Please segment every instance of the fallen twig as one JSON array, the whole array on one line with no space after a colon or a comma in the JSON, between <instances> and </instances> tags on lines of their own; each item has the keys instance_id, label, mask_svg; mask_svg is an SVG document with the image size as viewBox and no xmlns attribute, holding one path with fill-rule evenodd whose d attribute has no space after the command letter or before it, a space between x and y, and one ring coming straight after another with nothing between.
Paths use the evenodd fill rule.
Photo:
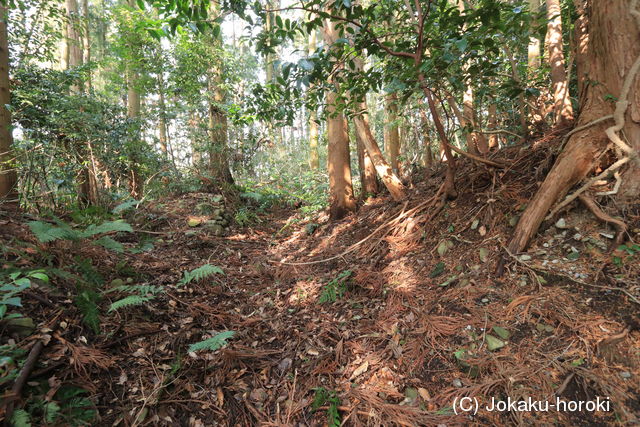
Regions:
<instances>
[{"instance_id":1,"label":"fallen twig","mask_svg":"<svg viewBox=\"0 0 640 427\"><path fill-rule=\"evenodd\" d=\"M11 390L14 399L9 400L6 407L5 422L6 427L11 425L11 420L14 409L15 400L19 398L22 392L22 390L28 379L31 372L35 366L37 360L44 346L44 342L42 340L38 340L32 347L26 360Z\"/></svg>"}]
</instances>

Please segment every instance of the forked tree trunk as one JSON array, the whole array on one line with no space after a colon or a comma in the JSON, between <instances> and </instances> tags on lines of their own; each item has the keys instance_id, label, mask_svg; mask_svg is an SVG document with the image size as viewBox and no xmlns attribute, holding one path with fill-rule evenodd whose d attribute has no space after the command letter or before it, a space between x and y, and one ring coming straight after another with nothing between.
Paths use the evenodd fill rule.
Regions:
<instances>
[{"instance_id":1,"label":"forked tree trunk","mask_svg":"<svg viewBox=\"0 0 640 427\"><path fill-rule=\"evenodd\" d=\"M401 181L394 172L392 167L386 160L380 148L371 131L369 120L367 103L365 97L357 106L358 110L353 118L355 129L369 156L377 174L394 199L400 201L406 198L405 188ZM355 69L361 72L364 68L364 60L360 57L354 58ZM337 40L337 36L334 32L328 40L331 44ZM399 151L399 141L397 147Z\"/></svg>"},{"instance_id":2,"label":"forked tree trunk","mask_svg":"<svg viewBox=\"0 0 640 427\"><path fill-rule=\"evenodd\" d=\"M559 0L546 0L548 24L547 35L552 85L554 103L553 104L553 113L556 126L565 127L569 125L573 120L573 110L569 93L569 83L565 68L565 61L563 49L562 24L562 20Z\"/></svg>"},{"instance_id":3,"label":"forked tree trunk","mask_svg":"<svg viewBox=\"0 0 640 427\"><path fill-rule=\"evenodd\" d=\"M386 96L385 103L387 111L384 132L384 136L385 150L391 166L394 173L399 174L399 168L400 142L397 120L398 111L397 96L394 92Z\"/></svg>"},{"instance_id":4,"label":"forked tree trunk","mask_svg":"<svg viewBox=\"0 0 640 427\"><path fill-rule=\"evenodd\" d=\"M359 107L361 114L354 116L354 122L357 132L369 155L377 173L381 180L392 196L396 201L400 201L406 198L405 187L397 176L393 171L390 165L385 159L371 131L368 119L366 103L362 102Z\"/></svg>"},{"instance_id":5,"label":"forked tree trunk","mask_svg":"<svg viewBox=\"0 0 640 427\"><path fill-rule=\"evenodd\" d=\"M425 95L434 124L439 138L441 142L441 148L447 161L447 167L444 184L443 195L450 200L456 198L458 194L455 185L456 160L453 155L450 147L450 143L443 125L436 105L434 101L432 91L428 87L424 76L421 72L419 75L419 81Z\"/></svg>"},{"instance_id":6,"label":"forked tree trunk","mask_svg":"<svg viewBox=\"0 0 640 427\"><path fill-rule=\"evenodd\" d=\"M614 112L615 106L609 99L611 95L618 97L622 91L623 82L640 53L640 33L638 23L630 13L630 5L637 2L625 0L592 0L579 3L581 15L576 25L578 37L577 69L578 69L581 111L577 126L583 126ZM592 171L596 163L609 144L605 129L613 125L613 119L604 123L589 127L574 134L569 140L564 151L559 158L523 214L518 224L508 247L512 254L524 250L554 203L567 194L571 187ZM637 152L640 147L640 79L637 75L630 90L629 105L625 115L625 125L619 133L632 143ZM623 175L622 197L629 201L637 201L640 190L640 177L638 165L632 162Z\"/></svg>"},{"instance_id":7,"label":"forked tree trunk","mask_svg":"<svg viewBox=\"0 0 640 427\"><path fill-rule=\"evenodd\" d=\"M5 107L10 104L9 54L8 45L7 20L7 9L0 3L0 204L6 199L13 199L17 194L16 183L17 185L17 174L13 162L11 119L11 111Z\"/></svg>"},{"instance_id":8,"label":"forked tree trunk","mask_svg":"<svg viewBox=\"0 0 640 427\"><path fill-rule=\"evenodd\" d=\"M378 183L376 177L376 171L372 161L361 137L359 132L355 131L355 135L357 144L357 149L359 169L361 184L361 193L360 198L362 199L378 193Z\"/></svg>"}]
</instances>

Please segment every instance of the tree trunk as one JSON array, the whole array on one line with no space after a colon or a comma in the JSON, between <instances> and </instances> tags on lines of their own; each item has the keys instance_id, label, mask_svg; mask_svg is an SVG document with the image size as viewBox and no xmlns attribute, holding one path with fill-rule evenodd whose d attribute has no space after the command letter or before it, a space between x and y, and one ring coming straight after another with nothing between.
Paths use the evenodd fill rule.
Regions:
<instances>
[{"instance_id":1,"label":"tree trunk","mask_svg":"<svg viewBox=\"0 0 640 427\"><path fill-rule=\"evenodd\" d=\"M431 91L426 84L426 80L423 74L419 73L419 81L425 95L439 138L441 142L441 147L447 161L447 168L444 185L443 193L446 198L451 199L456 198L458 194L455 185L455 181L456 161L451 151L450 144L443 125L440 119L440 116Z\"/></svg>"},{"instance_id":2,"label":"tree trunk","mask_svg":"<svg viewBox=\"0 0 640 427\"><path fill-rule=\"evenodd\" d=\"M387 111L384 133L385 150L393 171L394 173L399 174L399 165L400 143L397 119L398 109L397 100L397 96L394 92L386 96L385 100Z\"/></svg>"},{"instance_id":3,"label":"tree trunk","mask_svg":"<svg viewBox=\"0 0 640 427\"><path fill-rule=\"evenodd\" d=\"M569 91L569 83L565 68L565 61L563 49L562 22L560 6L559 0L546 0L547 9L548 27L547 31L548 37L549 62L551 67L551 77L554 102L553 107L554 121L556 126L561 127L565 127L572 123L573 119L573 111Z\"/></svg>"},{"instance_id":4,"label":"tree trunk","mask_svg":"<svg viewBox=\"0 0 640 427\"><path fill-rule=\"evenodd\" d=\"M342 218L350 212L357 210L353 192L350 159L349 138L346 123L343 114L338 112L337 105L337 92L331 91L326 93L327 132L328 146L328 164L330 203L329 210L330 218L334 220ZM330 19L325 19L323 33L326 45L331 49L333 42L337 39L337 35L334 23ZM338 89L336 83L331 79L330 83Z\"/></svg>"},{"instance_id":5,"label":"tree trunk","mask_svg":"<svg viewBox=\"0 0 640 427\"><path fill-rule=\"evenodd\" d=\"M497 130L497 106L494 100L492 99L489 105L488 110L488 130L493 131ZM489 135L488 144L488 148L490 149L498 147L498 134L494 133Z\"/></svg>"},{"instance_id":6,"label":"tree trunk","mask_svg":"<svg viewBox=\"0 0 640 427\"><path fill-rule=\"evenodd\" d=\"M420 121L420 127L423 137L423 151L422 162L424 167L432 166L433 161L433 154L431 148L431 141L429 133L429 123L428 118L426 112L424 108L424 103L422 99L418 100L419 105Z\"/></svg>"},{"instance_id":7,"label":"tree trunk","mask_svg":"<svg viewBox=\"0 0 640 427\"><path fill-rule=\"evenodd\" d=\"M143 190L143 179L139 169L137 151L136 145L141 143L141 135L140 130L136 127L134 134L134 144L130 147L129 160L129 191L131 196L136 199L142 196ZM135 120L139 119L141 108L141 98L138 86L139 76L138 72L130 63L127 68L127 115L130 119ZM128 0L129 7L136 8L135 0ZM131 52L129 53L134 55L138 52Z\"/></svg>"},{"instance_id":8,"label":"tree trunk","mask_svg":"<svg viewBox=\"0 0 640 427\"><path fill-rule=\"evenodd\" d=\"M158 73L158 88L159 100L158 98L159 116L158 126L159 138L160 150L164 157L167 158L168 148L166 109L164 91L165 91L164 82L162 71Z\"/></svg>"},{"instance_id":9,"label":"tree trunk","mask_svg":"<svg viewBox=\"0 0 640 427\"><path fill-rule=\"evenodd\" d=\"M406 198L405 187L385 159L371 131L368 119L366 102L362 102L359 107L361 114L354 116L354 122L357 132L369 155L377 173L385 186L389 191L394 200L400 201Z\"/></svg>"},{"instance_id":10,"label":"tree trunk","mask_svg":"<svg viewBox=\"0 0 640 427\"><path fill-rule=\"evenodd\" d=\"M212 66L209 77L209 91L210 95L209 108L209 118L208 125L210 141L209 158L209 173L219 184L233 184L234 181L229 167L228 156L228 130L227 115L223 108L226 95L222 87L223 83L222 64L219 63ZM221 32L218 37L212 40L212 49L223 49L222 45Z\"/></svg>"},{"instance_id":11,"label":"tree trunk","mask_svg":"<svg viewBox=\"0 0 640 427\"><path fill-rule=\"evenodd\" d=\"M330 194L330 217L332 220L341 219L350 212L355 211L356 207L352 185L352 181L350 164L349 139L345 120L343 115L336 112L336 103L337 95L333 92L327 92L327 109L328 167Z\"/></svg>"},{"instance_id":12,"label":"tree trunk","mask_svg":"<svg viewBox=\"0 0 640 427\"><path fill-rule=\"evenodd\" d=\"M0 205L4 199L14 199L17 195L17 174L14 165L12 146L12 128L11 111L5 107L10 104L11 100L9 70L9 56L8 43L7 20L7 9L0 4Z\"/></svg>"},{"instance_id":13,"label":"tree trunk","mask_svg":"<svg viewBox=\"0 0 640 427\"><path fill-rule=\"evenodd\" d=\"M79 9L77 0L65 0L65 11L66 15L64 45L61 62L65 70L83 65L83 38L79 29L82 28L80 18ZM78 198L81 204L97 205L99 201L97 171L95 161L90 144L87 142L82 142L76 141L76 147L78 159L83 165L79 173L78 182ZM70 87L72 93L80 93L83 89L78 82Z\"/></svg>"},{"instance_id":14,"label":"tree trunk","mask_svg":"<svg viewBox=\"0 0 640 427\"><path fill-rule=\"evenodd\" d=\"M594 0L579 3L584 6L576 26L578 34L577 66L578 70L581 111L577 125L583 126L614 112L615 105L607 98L612 95L618 97L622 94L623 82L640 53L640 31L636 22L631 14L628 0L613 0L606 2ZM611 119L604 123L588 127L571 136L564 151L559 158L525 211L518 224L508 247L511 253L517 253L525 249L553 204L569 192L570 188L592 171L597 161L606 150L610 142L603 131L614 124ZM624 115L625 123L621 131L628 141L632 141L636 152L640 147L640 79L637 75L631 87L628 109ZM640 191L640 169L637 162L632 162L623 175L623 185L620 190L621 196L627 201L637 201Z\"/></svg>"},{"instance_id":15,"label":"tree trunk","mask_svg":"<svg viewBox=\"0 0 640 427\"><path fill-rule=\"evenodd\" d=\"M361 185L361 193L360 198L364 199L379 192L376 176L376 171L372 161L361 137L360 133L356 131L355 134L357 145L358 160Z\"/></svg>"},{"instance_id":16,"label":"tree trunk","mask_svg":"<svg viewBox=\"0 0 640 427\"><path fill-rule=\"evenodd\" d=\"M65 25L65 36L62 61L63 69L66 70L83 64L82 37L80 31L79 10L77 0L66 0L65 3L66 20ZM79 92L80 89L77 85L72 88L72 92Z\"/></svg>"},{"instance_id":17,"label":"tree trunk","mask_svg":"<svg viewBox=\"0 0 640 427\"><path fill-rule=\"evenodd\" d=\"M83 39L82 37L83 45L83 63L86 64L90 63L91 59L91 46L90 27L90 23L89 4L88 0L82 0L83 28ZM86 91L89 92L92 86L92 80L91 71L89 70L86 82L85 83Z\"/></svg>"},{"instance_id":18,"label":"tree trunk","mask_svg":"<svg viewBox=\"0 0 640 427\"><path fill-rule=\"evenodd\" d=\"M196 110L192 110L190 113L190 117L189 124L191 131L191 138L192 160L192 165L195 169L199 169L202 163L202 155L199 142L200 126L200 118Z\"/></svg>"},{"instance_id":19,"label":"tree trunk","mask_svg":"<svg viewBox=\"0 0 640 427\"><path fill-rule=\"evenodd\" d=\"M535 35L531 35L529 39L528 52L528 69L531 71L536 71L540 68L541 64L540 53L541 55L541 42L539 38ZM532 15L537 15L539 12L540 0L529 0L529 10ZM537 19L533 19L532 22L531 29L533 30L537 23Z\"/></svg>"},{"instance_id":20,"label":"tree trunk","mask_svg":"<svg viewBox=\"0 0 640 427\"><path fill-rule=\"evenodd\" d=\"M319 170L319 162L318 143L319 135L317 119L317 111L310 111L308 124L309 134L309 146L310 150L309 165L312 170ZM309 34L308 52L311 56L317 49L316 31L314 30Z\"/></svg>"},{"instance_id":21,"label":"tree trunk","mask_svg":"<svg viewBox=\"0 0 640 427\"><path fill-rule=\"evenodd\" d=\"M365 97L365 99L357 105L358 111L353 120L355 125L355 129L365 148L373 164L378 175L383 183L390 193L394 200L399 201L406 198L404 186L384 157L371 131L368 116L368 110ZM355 70L362 71L364 68L364 60L360 57L354 57ZM338 39L335 33L330 34L325 31L326 44L332 44ZM397 135L397 124L396 126L396 137ZM397 145L399 151L399 141Z\"/></svg>"}]
</instances>

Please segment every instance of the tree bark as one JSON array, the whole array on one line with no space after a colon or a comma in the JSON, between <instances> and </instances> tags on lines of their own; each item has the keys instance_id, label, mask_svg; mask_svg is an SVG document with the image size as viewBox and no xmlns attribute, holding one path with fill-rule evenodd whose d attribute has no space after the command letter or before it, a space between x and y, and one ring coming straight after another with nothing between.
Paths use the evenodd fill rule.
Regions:
<instances>
[{"instance_id":1,"label":"tree bark","mask_svg":"<svg viewBox=\"0 0 640 427\"><path fill-rule=\"evenodd\" d=\"M399 174L400 141L397 121L398 115L397 95L394 93L390 93L385 97L385 102L387 110L386 121L384 131L385 150L391 166L394 173Z\"/></svg>"},{"instance_id":2,"label":"tree bark","mask_svg":"<svg viewBox=\"0 0 640 427\"><path fill-rule=\"evenodd\" d=\"M165 91L164 82L162 71L160 71L157 78L158 82L158 99L159 115L158 126L159 138L160 150L164 157L167 158L168 150L167 124L166 113L166 109L164 91Z\"/></svg>"},{"instance_id":3,"label":"tree bark","mask_svg":"<svg viewBox=\"0 0 640 427\"><path fill-rule=\"evenodd\" d=\"M14 199L17 195L17 173L14 164L12 145L13 141L11 111L5 107L10 104L11 100L9 70L9 57L7 23L7 8L0 3L0 204L5 199Z\"/></svg>"},{"instance_id":4,"label":"tree bark","mask_svg":"<svg viewBox=\"0 0 640 427\"><path fill-rule=\"evenodd\" d=\"M578 127L585 126L598 119L613 114L615 105L609 100L610 96L620 96L624 80L629 73L632 65L640 55L640 32L638 24L630 13L630 2L626 0L613 0L606 2L593 0L578 2L581 15L576 25L578 36L578 49L576 63L578 68L581 112L577 123ZM507 248L512 254L524 250L554 203L569 192L570 188L592 171L601 155L607 150L610 142L604 131L614 123L611 119L604 123L587 127L571 136L563 152L523 214ZM621 132L632 143L636 153L640 147L640 79L637 75L631 87L629 105L624 116L625 122ZM621 196L627 201L636 203L640 190L640 170L635 160L623 174L623 186L620 190Z\"/></svg>"},{"instance_id":5,"label":"tree bark","mask_svg":"<svg viewBox=\"0 0 640 427\"><path fill-rule=\"evenodd\" d=\"M430 110L433 121L441 143L441 147L447 161L447 168L445 178L443 193L446 198L451 199L456 198L458 194L455 185L455 181L456 161L451 151L450 143L443 125L436 105L433 99L432 91L427 87L424 75L421 72L418 77Z\"/></svg>"},{"instance_id":6,"label":"tree bark","mask_svg":"<svg viewBox=\"0 0 640 427\"><path fill-rule=\"evenodd\" d=\"M69 69L83 65L83 38L80 29L84 26L80 20L79 8L77 0L65 0L65 6L66 20L64 30L64 41L61 62L64 69ZM83 163L78 178L78 199L81 204L95 205L99 203L99 195L96 162L92 152L92 148L88 141L84 142L76 141L76 149L79 162ZM72 93L78 94L82 92L83 88L79 82L72 85L70 89Z\"/></svg>"},{"instance_id":7,"label":"tree bark","mask_svg":"<svg viewBox=\"0 0 640 427\"><path fill-rule=\"evenodd\" d=\"M497 106L493 98L490 102L488 109L488 130L493 131L497 130ZM498 136L495 132L489 135L488 142L488 147L490 151L490 149L498 147Z\"/></svg>"},{"instance_id":8,"label":"tree bark","mask_svg":"<svg viewBox=\"0 0 640 427\"><path fill-rule=\"evenodd\" d=\"M337 113L336 103L337 97L336 92L327 92L327 111L328 165L330 200L329 212L332 220L340 219L356 209L356 205L353 192L350 162L349 138L345 120L343 114Z\"/></svg>"},{"instance_id":9,"label":"tree bark","mask_svg":"<svg viewBox=\"0 0 640 427\"><path fill-rule=\"evenodd\" d=\"M234 182L229 166L228 155L228 130L227 115L223 108L225 102L226 94L223 88L223 72L221 63L213 64L209 72L208 81L210 98L209 105L209 119L208 123L210 140L209 161L209 171L219 184L233 184ZM223 49L222 36L221 30L215 38L212 34L211 48L219 50ZM211 16L217 16L219 13L219 5L212 3L213 12Z\"/></svg>"},{"instance_id":10,"label":"tree bark","mask_svg":"<svg viewBox=\"0 0 640 427\"><path fill-rule=\"evenodd\" d=\"M82 0L83 28L83 39L82 37L83 45L83 63L86 64L90 63L91 59L91 42L90 23L89 4L88 0ZM92 80L91 71L89 70L85 86L87 92L90 92L92 85Z\"/></svg>"},{"instance_id":11,"label":"tree bark","mask_svg":"<svg viewBox=\"0 0 640 427\"><path fill-rule=\"evenodd\" d=\"M361 199L365 199L365 198L378 193L379 189L376 177L376 171L372 161L361 137L361 133L356 131L355 134L357 145L357 149L361 187Z\"/></svg>"},{"instance_id":12,"label":"tree bark","mask_svg":"<svg viewBox=\"0 0 640 427\"><path fill-rule=\"evenodd\" d=\"M385 186L389 191L394 200L400 201L406 198L405 187L385 159L371 131L368 119L366 102L362 102L359 107L361 113L353 117L356 130L369 155L377 173Z\"/></svg>"},{"instance_id":13,"label":"tree bark","mask_svg":"<svg viewBox=\"0 0 640 427\"><path fill-rule=\"evenodd\" d=\"M569 92L569 82L565 67L565 61L563 48L562 23L560 4L559 0L546 0L548 24L547 34L549 55L549 60L551 68L551 77L554 102L553 107L554 121L557 127L565 127L571 124L573 120L573 110Z\"/></svg>"},{"instance_id":14,"label":"tree bark","mask_svg":"<svg viewBox=\"0 0 640 427\"><path fill-rule=\"evenodd\" d=\"M330 196L329 205L329 213L332 220L341 219L349 213L356 210L356 204L353 191L350 160L349 138L345 119L343 114L338 112L337 105L337 92L329 91L326 96L327 131L328 145L328 158L329 190ZM325 43L330 49L337 36L334 23L329 19L325 19L323 30ZM330 83L338 89L336 82L331 79Z\"/></svg>"},{"instance_id":15,"label":"tree bark","mask_svg":"<svg viewBox=\"0 0 640 427\"><path fill-rule=\"evenodd\" d=\"M528 54L528 67L529 71L536 71L540 68L541 64L540 54L541 52L541 41L537 36L533 35L529 37ZM529 0L529 10L532 15L539 14L540 0ZM537 19L533 19L532 22L531 29L533 30L537 23Z\"/></svg>"},{"instance_id":16,"label":"tree bark","mask_svg":"<svg viewBox=\"0 0 640 427\"><path fill-rule=\"evenodd\" d=\"M419 106L420 120L420 127L423 137L423 152L422 161L424 168L432 165L434 159L433 157L433 153L431 149L431 141L429 133L429 121L426 112L424 108L424 103L422 99L419 99L418 102Z\"/></svg>"}]
</instances>

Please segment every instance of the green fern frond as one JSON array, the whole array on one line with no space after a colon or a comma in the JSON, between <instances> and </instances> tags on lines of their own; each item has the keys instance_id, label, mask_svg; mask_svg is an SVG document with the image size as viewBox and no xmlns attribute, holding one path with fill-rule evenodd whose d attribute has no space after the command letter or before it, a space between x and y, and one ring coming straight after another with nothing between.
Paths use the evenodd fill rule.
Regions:
<instances>
[{"instance_id":1,"label":"green fern frond","mask_svg":"<svg viewBox=\"0 0 640 427\"><path fill-rule=\"evenodd\" d=\"M31 221L27 224L36 237L41 243L46 243L61 239L66 240L74 240L78 237L72 229L60 227L46 222L38 221Z\"/></svg>"},{"instance_id":2,"label":"green fern frond","mask_svg":"<svg viewBox=\"0 0 640 427\"><path fill-rule=\"evenodd\" d=\"M132 199L122 203L115 207L112 211L113 214L118 214L122 212L126 211L142 202L139 201L134 199Z\"/></svg>"},{"instance_id":3,"label":"green fern frond","mask_svg":"<svg viewBox=\"0 0 640 427\"><path fill-rule=\"evenodd\" d=\"M13 413L11 418L11 422L10 424L16 427L31 427L31 419L30 414L26 411L22 409L16 409Z\"/></svg>"},{"instance_id":4,"label":"green fern frond","mask_svg":"<svg viewBox=\"0 0 640 427\"><path fill-rule=\"evenodd\" d=\"M155 298L154 296L150 296L130 295L111 304L108 311L109 313L125 307L136 306L141 305Z\"/></svg>"},{"instance_id":5,"label":"green fern frond","mask_svg":"<svg viewBox=\"0 0 640 427\"><path fill-rule=\"evenodd\" d=\"M104 279L102 275L94 268L90 259L75 257L76 264L76 269L89 284L96 286L102 286L104 283Z\"/></svg>"},{"instance_id":6,"label":"green fern frond","mask_svg":"<svg viewBox=\"0 0 640 427\"><path fill-rule=\"evenodd\" d=\"M206 264L189 272L185 272L183 278L177 285L185 285L193 281L199 281L205 278L214 274L224 274L223 270L218 267L208 264Z\"/></svg>"},{"instance_id":7,"label":"green fern frond","mask_svg":"<svg viewBox=\"0 0 640 427\"><path fill-rule=\"evenodd\" d=\"M85 290L80 292L74 300L75 304L83 315L83 322L93 330L97 335L100 331L100 327L99 310L97 304L100 298L98 294L90 290Z\"/></svg>"},{"instance_id":8,"label":"green fern frond","mask_svg":"<svg viewBox=\"0 0 640 427\"><path fill-rule=\"evenodd\" d=\"M114 232L133 232L132 227L127 223L123 221L107 221L97 226L93 225L88 227L81 233L83 238L90 237L98 234Z\"/></svg>"},{"instance_id":9,"label":"green fern frond","mask_svg":"<svg viewBox=\"0 0 640 427\"><path fill-rule=\"evenodd\" d=\"M164 291L164 286L146 285L120 285L122 286L117 286L108 290L107 292L114 292L118 291L130 293L134 293L145 296L149 294L156 295Z\"/></svg>"},{"instance_id":10,"label":"green fern frond","mask_svg":"<svg viewBox=\"0 0 640 427\"><path fill-rule=\"evenodd\" d=\"M188 352L195 352L199 351L204 350L214 351L222 347L227 344L226 340L234 336L236 332L232 331L224 331L210 338L190 345Z\"/></svg>"},{"instance_id":11,"label":"green fern frond","mask_svg":"<svg viewBox=\"0 0 640 427\"><path fill-rule=\"evenodd\" d=\"M92 242L95 244L117 253L124 253L124 247L121 243L116 241L110 237L104 236Z\"/></svg>"}]
</instances>

